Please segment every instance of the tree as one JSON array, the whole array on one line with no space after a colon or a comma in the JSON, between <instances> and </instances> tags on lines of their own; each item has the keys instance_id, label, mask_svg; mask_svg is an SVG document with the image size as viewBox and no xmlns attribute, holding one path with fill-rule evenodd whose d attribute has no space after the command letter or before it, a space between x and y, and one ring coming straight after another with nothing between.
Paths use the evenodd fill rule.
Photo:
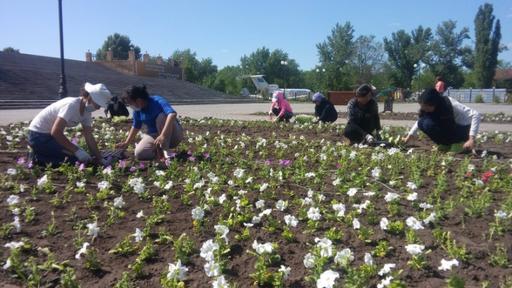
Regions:
<instances>
[{"instance_id":1,"label":"tree","mask_svg":"<svg viewBox=\"0 0 512 288\"><path fill-rule=\"evenodd\" d=\"M210 87L212 86L215 80L215 75L217 72L217 66L213 64L211 57L200 60L197 59L197 54L189 49L184 50L177 50L173 52L170 58L178 62L183 70L185 74L186 80L191 82L204 85Z\"/></svg>"},{"instance_id":2,"label":"tree","mask_svg":"<svg viewBox=\"0 0 512 288\"><path fill-rule=\"evenodd\" d=\"M266 82L278 84L281 87L300 87L303 83L302 76L299 69L299 66L295 60L290 58L287 53L279 49L276 49L271 52L268 48L262 47L253 52L249 56L245 55L241 57L241 61L242 73L247 76L248 75L259 74L265 75ZM286 65L282 64L282 60L286 62Z\"/></svg>"},{"instance_id":3,"label":"tree","mask_svg":"<svg viewBox=\"0 0 512 288\"><path fill-rule=\"evenodd\" d=\"M227 66L222 69L216 74L215 81L212 88L219 91L232 95L239 95L241 91L242 87L242 80L240 77L242 74L242 69L238 66Z\"/></svg>"},{"instance_id":4,"label":"tree","mask_svg":"<svg viewBox=\"0 0 512 288\"><path fill-rule=\"evenodd\" d=\"M484 5L480 6L474 20L475 28L475 44L474 69L476 84L481 88L487 88L491 87L498 61L497 58L500 47L501 35L501 27L499 18L495 21L495 17L493 14L493 8L492 4L486 3Z\"/></svg>"},{"instance_id":5,"label":"tree","mask_svg":"<svg viewBox=\"0 0 512 288\"><path fill-rule=\"evenodd\" d=\"M322 71L325 69L325 72L322 78L322 86L324 90L347 90L353 88L353 76L350 72L350 63L356 53L356 49L354 41L354 30L350 22L346 22L343 26L337 23L326 40L316 45L317 48Z\"/></svg>"},{"instance_id":6,"label":"tree","mask_svg":"<svg viewBox=\"0 0 512 288\"><path fill-rule=\"evenodd\" d=\"M464 82L464 76L461 70L464 65L464 58L471 49L468 47L462 47L464 40L469 39L469 29L466 27L462 28L460 32L456 32L456 22L451 20L442 22L436 29L436 38L432 41L431 50L427 55L424 60L429 67L431 73L436 76L442 76L447 86L460 87Z\"/></svg>"},{"instance_id":7,"label":"tree","mask_svg":"<svg viewBox=\"0 0 512 288\"><path fill-rule=\"evenodd\" d=\"M2 51L6 53L11 53L15 54L16 53L20 53L19 49L16 49L12 47L5 47Z\"/></svg>"},{"instance_id":8,"label":"tree","mask_svg":"<svg viewBox=\"0 0 512 288\"><path fill-rule=\"evenodd\" d=\"M368 83L373 82L373 78L378 72L382 71L384 63L384 51L382 43L375 41L375 36L366 36L362 35L357 38L355 42L355 47L356 51L354 59L352 62L355 67L357 75L356 80L357 84Z\"/></svg>"},{"instance_id":9,"label":"tree","mask_svg":"<svg viewBox=\"0 0 512 288\"><path fill-rule=\"evenodd\" d=\"M392 34L391 39L384 38L384 47L388 55L389 62L394 69L392 76L392 78L394 85L404 88L410 88L414 75L419 71L420 65L420 61L424 60L429 50L432 37L432 33L430 28L424 29L421 25L409 34L405 30L400 30Z\"/></svg>"},{"instance_id":10,"label":"tree","mask_svg":"<svg viewBox=\"0 0 512 288\"><path fill-rule=\"evenodd\" d=\"M101 48L97 50L96 55L96 59L101 60L106 60L107 51L112 50L114 59L123 60L128 60L128 52L133 49L134 50L136 59L140 59L141 54L140 53L141 49L133 44L128 36L119 34L120 33L115 33L107 37L103 44Z\"/></svg>"}]
</instances>

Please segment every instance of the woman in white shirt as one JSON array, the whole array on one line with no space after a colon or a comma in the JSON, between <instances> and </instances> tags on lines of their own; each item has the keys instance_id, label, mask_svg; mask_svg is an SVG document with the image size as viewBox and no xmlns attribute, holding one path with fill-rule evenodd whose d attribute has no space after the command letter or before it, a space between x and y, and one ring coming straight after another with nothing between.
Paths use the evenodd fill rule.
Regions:
<instances>
[{"instance_id":1,"label":"woman in white shirt","mask_svg":"<svg viewBox=\"0 0 512 288\"><path fill-rule=\"evenodd\" d=\"M53 166L59 165L65 161L72 162L79 161L83 163L93 161L97 164L102 164L102 158L92 133L92 118L91 113L101 107L105 108L112 95L105 85L100 83L95 85L86 82L80 93L80 97L67 97L51 104L41 111L31 122L29 126L29 130L28 141L32 151L31 157L34 164L45 166L49 164ZM94 158L81 148L70 141L64 134L65 127L74 127L80 123L82 126L82 132L88 147Z\"/></svg>"},{"instance_id":2,"label":"woman in white shirt","mask_svg":"<svg viewBox=\"0 0 512 288\"><path fill-rule=\"evenodd\" d=\"M414 125L404 139L406 143L415 137L418 128L428 136L434 142L439 145L440 150L449 150L453 152L460 152L473 149L475 145L475 138L478 132L480 121L480 114L476 111L452 98L443 96L435 89L428 89L422 93L419 99L420 108L419 115L419 119Z\"/></svg>"}]
</instances>

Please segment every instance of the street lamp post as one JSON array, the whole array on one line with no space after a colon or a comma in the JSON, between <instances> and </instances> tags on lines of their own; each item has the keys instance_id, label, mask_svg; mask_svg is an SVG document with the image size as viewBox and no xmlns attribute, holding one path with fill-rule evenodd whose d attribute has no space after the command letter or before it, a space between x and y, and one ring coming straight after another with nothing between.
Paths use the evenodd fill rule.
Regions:
<instances>
[{"instance_id":1,"label":"street lamp post","mask_svg":"<svg viewBox=\"0 0 512 288\"><path fill-rule=\"evenodd\" d=\"M283 70L283 78L284 86L283 93L286 99L286 80L285 78L286 74L285 76L286 65L289 63L285 60L281 60L280 64L285 66L285 68Z\"/></svg>"},{"instance_id":2,"label":"street lamp post","mask_svg":"<svg viewBox=\"0 0 512 288\"><path fill-rule=\"evenodd\" d=\"M64 54L63 35L63 31L62 10L62 0L58 0L59 14L59 19L60 41L60 58L61 66L60 85L58 93L58 94L60 98L64 98L67 97L67 92L66 81L64 65Z\"/></svg>"}]
</instances>

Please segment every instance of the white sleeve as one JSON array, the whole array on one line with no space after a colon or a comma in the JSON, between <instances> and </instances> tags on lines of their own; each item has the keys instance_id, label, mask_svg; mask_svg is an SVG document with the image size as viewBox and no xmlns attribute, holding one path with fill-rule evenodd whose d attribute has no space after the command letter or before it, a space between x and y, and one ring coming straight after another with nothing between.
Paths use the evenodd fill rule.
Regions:
<instances>
[{"instance_id":1,"label":"white sleeve","mask_svg":"<svg viewBox=\"0 0 512 288\"><path fill-rule=\"evenodd\" d=\"M452 101L452 105L454 113L454 118L457 124L462 125L470 125L470 131L469 136L476 136L479 130L479 128L481 117L480 113L473 109L465 105L464 105L457 101Z\"/></svg>"},{"instance_id":2,"label":"white sleeve","mask_svg":"<svg viewBox=\"0 0 512 288\"><path fill-rule=\"evenodd\" d=\"M66 104L68 105L64 105L58 110L58 114L57 117L59 117L65 120L67 121L65 122L70 122L70 121L74 116L75 118L74 113L76 113L76 111L73 111L72 106L74 105Z\"/></svg>"},{"instance_id":3,"label":"white sleeve","mask_svg":"<svg viewBox=\"0 0 512 288\"><path fill-rule=\"evenodd\" d=\"M416 121L408 133L408 135L413 136L415 136L417 134L418 126L418 121Z\"/></svg>"}]
</instances>

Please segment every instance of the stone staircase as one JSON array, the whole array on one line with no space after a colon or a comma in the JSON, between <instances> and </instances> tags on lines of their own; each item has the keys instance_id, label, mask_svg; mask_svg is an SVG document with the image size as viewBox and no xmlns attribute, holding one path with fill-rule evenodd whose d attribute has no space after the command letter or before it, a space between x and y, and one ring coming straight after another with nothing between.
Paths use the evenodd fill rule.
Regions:
<instances>
[{"instance_id":1,"label":"stone staircase","mask_svg":"<svg viewBox=\"0 0 512 288\"><path fill-rule=\"evenodd\" d=\"M97 83L102 81L114 95L121 96L123 90L126 86L145 84L151 94L157 94L165 97L173 104L210 104L233 103L246 103L255 102L255 100L243 97L229 95L185 81L170 79L143 77L124 74L94 63L74 60L65 60L65 66L68 96L78 96L80 89L85 82ZM58 95L60 72L60 58L0 52L0 109L20 109L41 108L58 99Z\"/></svg>"}]
</instances>

